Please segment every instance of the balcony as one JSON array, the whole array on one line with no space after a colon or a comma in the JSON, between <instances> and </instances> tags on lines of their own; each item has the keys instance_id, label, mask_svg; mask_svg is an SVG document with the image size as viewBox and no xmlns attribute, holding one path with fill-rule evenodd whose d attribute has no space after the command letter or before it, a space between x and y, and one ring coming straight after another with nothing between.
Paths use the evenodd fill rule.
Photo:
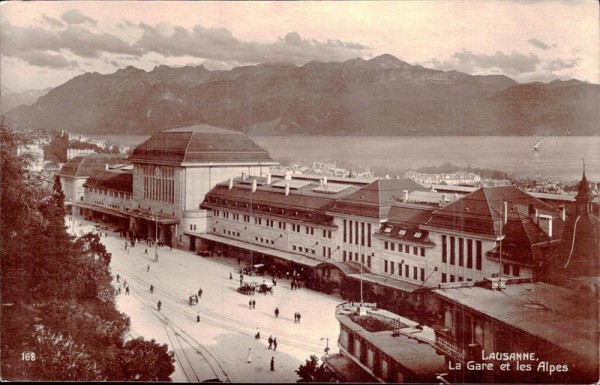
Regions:
<instances>
[{"instance_id":1,"label":"balcony","mask_svg":"<svg viewBox=\"0 0 600 385\"><path fill-rule=\"evenodd\" d=\"M446 328L441 330L435 330L435 347L441 350L444 354L460 361L464 361L467 357L467 352L461 344L454 340L454 339L448 332Z\"/></svg>"}]
</instances>

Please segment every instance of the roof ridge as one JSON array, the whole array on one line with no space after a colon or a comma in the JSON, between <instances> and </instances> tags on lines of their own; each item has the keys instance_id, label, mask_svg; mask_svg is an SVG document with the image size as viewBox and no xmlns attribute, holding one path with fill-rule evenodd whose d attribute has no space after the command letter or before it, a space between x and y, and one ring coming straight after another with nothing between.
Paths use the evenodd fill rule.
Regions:
<instances>
[{"instance_id":1,"label":"roof ridge","mask_svg":"<svg viewBox=\"0 0 600 385\"><path fill-rule=\"evenodd\" d=\"M188 142L185 149L184 153L184 157L183 161L185 162L187 157L188 149L192 140L193 136L194 136L195 132L191 132L189 138L188 137Z\"/></svg>"}]
</instances>

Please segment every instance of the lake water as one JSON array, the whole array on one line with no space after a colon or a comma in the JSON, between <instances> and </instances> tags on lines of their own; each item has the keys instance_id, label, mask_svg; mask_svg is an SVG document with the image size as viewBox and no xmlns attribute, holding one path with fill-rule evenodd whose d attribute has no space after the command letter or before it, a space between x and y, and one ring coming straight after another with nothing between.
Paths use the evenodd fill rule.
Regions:
<instances>
[{"instance_id":1,"label":"lake water","mask_svg":"<svg viewBox=\"0 0 600 385\"><path fill-rule=\"evenodd\" d=\"M581 176L583 158L586 163L586 174L589 180L596 181L600 180L600 137L545 137L539 147L541 151L535 152L531 150L535 138L511 136L493 137L485 136L459 137L351 137L281 136L269 136L267 137L251 137L257 144L269 151L272 157L299 156L309 161L320 160L346 160L358 166L388 167L399 170L452 163L461 165L505 171L517 176L540 176L568 182L579 180ZM150 136L92 136L98 139L106 139L133 146L142 142Z\"/></svg>"},{"instance_id":2,"label":"lake water","mask_svg":"<svg viewBox=\"0 0 600 385\"><path fill-rule=\"evenodd\" d=\"M582 172L582 160L586 161L586 174L589 180L598 181L600 177L600 137L545 137L539 147L539 152L532 151L533 137L420 137L322 137L278 136L276 137L252 137L255 142L269 151L272 157L298 155L308 160L329 159L344 159L358 165L389 167L393 169L404 169L438 165L446 163L506 171L516 176L539 176L553 178L564 181L580 180Z\"/></svg>"}]
</instances>

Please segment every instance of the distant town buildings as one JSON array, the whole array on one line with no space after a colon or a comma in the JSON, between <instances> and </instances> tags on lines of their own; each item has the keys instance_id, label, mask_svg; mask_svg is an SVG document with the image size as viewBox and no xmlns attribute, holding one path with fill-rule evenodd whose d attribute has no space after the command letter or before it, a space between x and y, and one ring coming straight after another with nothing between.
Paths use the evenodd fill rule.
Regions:
<instances>
[{"instance_id":1,"label":"distant town buildings","mask_svg":"<svg viewBox=\"0 0 600 385\"><path fill-rule=\"evenodd\" d=\"M427 174L414 171L409 171L405 173L404 178L411 179L423 185L445 184L450 185L473 186L478 186L481 181L481 176L471 172L459 171L451 173Z\"/></svg>"}]
</instances>

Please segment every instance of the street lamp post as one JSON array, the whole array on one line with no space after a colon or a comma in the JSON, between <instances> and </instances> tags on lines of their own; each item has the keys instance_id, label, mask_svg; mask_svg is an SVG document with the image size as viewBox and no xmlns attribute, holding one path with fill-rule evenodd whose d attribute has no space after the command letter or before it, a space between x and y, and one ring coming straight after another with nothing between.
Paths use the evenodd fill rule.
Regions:
<instances>
[{"instance_id":1,"label":"street lamp post","mask_svg":"<svg viewBox=\"0 0 600 385\"><path fill-rule=\"evenodd\" d=\"M154 214L155 226L155 262L159 261L158 260L157 246L158 242L157 222L157 215L156 213L152 213Z\"/></svg>"},{"instance_id":2,"label":"street lamp post","mask_svg":"<svg viewBox=\"0 0 600 385\"><path fill-rule=\"evenodd\" d=\"M321 337L320 339L321 341L326 340L326 346L324 350L325 354L327 355L329 351L330 350L329 345L328 343L329 339L328 337Z\"/></svg>"}]
</instances>

